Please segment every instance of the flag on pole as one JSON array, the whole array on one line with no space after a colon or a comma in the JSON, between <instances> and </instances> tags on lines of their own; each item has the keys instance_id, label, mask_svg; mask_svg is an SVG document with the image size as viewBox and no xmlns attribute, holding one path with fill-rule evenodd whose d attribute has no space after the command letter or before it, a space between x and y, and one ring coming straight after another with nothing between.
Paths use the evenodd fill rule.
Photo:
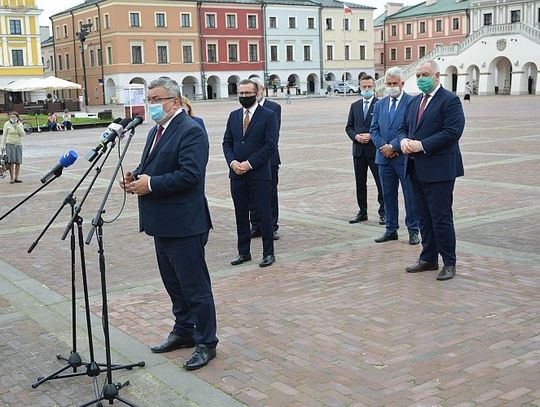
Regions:
<instances>
[{"instance_id":1,"label":"flag on pole","mask_svg":"<svg viewBox=\"0 0 540 407\"><path fill-rule=\"evenodd\" d=\"M348 6L344 3L343 4L344 14L352 14L352 8Z\"/></svg>"}]
</instances>

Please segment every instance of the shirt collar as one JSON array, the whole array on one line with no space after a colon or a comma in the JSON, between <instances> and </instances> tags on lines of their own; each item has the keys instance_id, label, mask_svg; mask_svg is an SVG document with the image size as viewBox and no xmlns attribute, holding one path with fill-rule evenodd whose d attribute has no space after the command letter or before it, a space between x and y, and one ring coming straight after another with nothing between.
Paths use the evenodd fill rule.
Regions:
<instances>
[{"instance_id":1,"label":"shirt collar","mask_svg":"<svg viewBox=\"0 0 540 407\"><path fill-rule=\"evenodd\" d=\"M258 105L258 103L255 103L253 106L248 109L243 108L243 115L245 115L246 110L248 110L251 118L251 115L252 117Z\"/></svg>"},{"instance_id":2,"label":"shirt collar","mask_svg":"<svg viewBox=\"0 0 540 407\"><path fill-rule=\"evenodd\" d=\"M165 123L160 125L163 127L163 133L165 130L171 122L175 117L183 112L186 112L181 108L174 113L174 115Z\"/></svg>"}]
</instances>

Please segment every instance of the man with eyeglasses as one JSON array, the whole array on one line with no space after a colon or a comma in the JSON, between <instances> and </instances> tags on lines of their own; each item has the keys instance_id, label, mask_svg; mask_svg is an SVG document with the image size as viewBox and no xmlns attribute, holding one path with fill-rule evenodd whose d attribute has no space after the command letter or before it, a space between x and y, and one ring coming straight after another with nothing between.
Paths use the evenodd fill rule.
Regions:
<instances>
[{"instance_id":1,"label":"man with eyeglasses","mask_svg":"<svg viewBox=\"0 0 540 407\"><path fill-rule=\"evenodd\" d=\"M238 256L231 261L231 265L239 265L252 259L250 250L251 232L249 214L250 208L254 208L257 212L260 221L263 246L263 257L259 263L259 267L266 267L275 263L272 218L271 211L271 171L270 158L277 149L278 131L278 121L275 113L257 103L258 86L254 81L247 79L239 82L239 101L242 107L232 112L229 116L222 144L225 159L230 169L229 173L231 193L234 205L237 229L237 239Z\"/></svg>"},{"instance_id":2,"label":"man with eyeglasses","mask_svg":"<svg viewBox=\"0 0 540 407\"><path fill-rule=\"evenodd\" d=\"M151 82L148 88L148 114L157 124L149 133L139 166L135 170L125 173L120 183L123 189L138 196L139 206L140 230L154 237L158 265L164 285L172 301L175 323L172 331L165 340L150 349L155 353L164 353L180 348L190 348L196 346L196 350L183 365L186 370L194 370L204 366L215 357L218 340L216 336L216 316L210 278L205 259L205 248L212 225L208 206L204 191L206 167L209 155L209 143L206 133L182 108L181 93L178 83L170 78L163 77Z\"/></svg>"}]
</instances>

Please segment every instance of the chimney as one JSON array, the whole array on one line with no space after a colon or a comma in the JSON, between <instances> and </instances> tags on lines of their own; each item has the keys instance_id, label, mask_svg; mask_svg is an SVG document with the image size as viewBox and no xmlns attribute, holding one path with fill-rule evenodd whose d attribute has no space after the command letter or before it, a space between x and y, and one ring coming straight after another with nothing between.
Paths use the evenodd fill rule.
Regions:
<instances>
[{"instance_id":1,"label":"chimney","mask_svg":"<svg viewBox=\"0 0 540 407\"><path fill-rule=\"evenodd\" d=\"M391 15L396 13L397 12L403 7L403 3L392 3L390 2L385 4L385 10L387 14L387 16L391 16Z\"/></svg>"}]
</instances>

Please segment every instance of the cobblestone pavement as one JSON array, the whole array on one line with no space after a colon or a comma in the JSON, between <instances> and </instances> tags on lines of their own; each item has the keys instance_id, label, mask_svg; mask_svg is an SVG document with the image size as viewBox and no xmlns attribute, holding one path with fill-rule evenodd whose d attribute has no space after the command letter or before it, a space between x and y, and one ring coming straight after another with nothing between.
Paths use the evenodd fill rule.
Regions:
<instances>
[{"instance_id":1,"label":"cobblestone pavement","mask_svg":"<svg viewBox=\"0 0 540 407\"><path fill-rule=\"evenodd\" d=\"M375 186L370 178L368 192L370 221L350 226L347 222L356 212L350 141L343 131L352 97L298 98L283 106L283 124L280 147L283 164L280 171L280 240L276 242L276 264L263 270L256 265L263 249L259 238L251 242L254 261L235 268L228 263L236 254L234 216L220 140L229 111L239 106L235 101L195 103L195 113L204 118L210 135L211 153L207 177L207 193L215 226L206 249L217 306L220 341L217 358L207 367L193 373L183 372L180 366L191 351L182 349L163 356L150 354L148 347L166 336L172 324L170 304L158 276L151 238L138 233L136 200L128 195L122 215L113 223L103 225L113 360L128 363L145 360L147 367L113 373L114 381L131 381L119 394L143 406L375 406L540 406L540 163L536 152L540 150L540 97L478 97L464 106L468 122L461 144L467 174L456 183L454 208L458 241L458 276L451 281L437 282L433 271L410 276L402 269L416 260L420 248L408 245L403 223L399 240L377 245L372 239L384 231L378 224ZM81 404L94 398L92 380L89 376L51 381L31 390L30 385L37 377L64 366L54 356L71 350L70 299L70 244L60 239L70 215L66 207L32 252L26 252L89 165L81 156L62 176L0 223L0 406L67 406ZM0 180L0 205L2 214L41 185L39 180L67 149L75 149L82 156L97 143L101 131L95 130L34 134L25 138L21 185ZM85 248L97 360L103 361L100 276L95 238ZM82 209L84 238L118 159L109 159ZM126 156L125 168L135 167L150 125L141 125ZM88 358L79 268L77 261L79 347ZM125 196L115 187L106 207L105 220L112 220L121 209ZM88 182L76 194L79 202Z\"/></svg>"}]
</instances>

